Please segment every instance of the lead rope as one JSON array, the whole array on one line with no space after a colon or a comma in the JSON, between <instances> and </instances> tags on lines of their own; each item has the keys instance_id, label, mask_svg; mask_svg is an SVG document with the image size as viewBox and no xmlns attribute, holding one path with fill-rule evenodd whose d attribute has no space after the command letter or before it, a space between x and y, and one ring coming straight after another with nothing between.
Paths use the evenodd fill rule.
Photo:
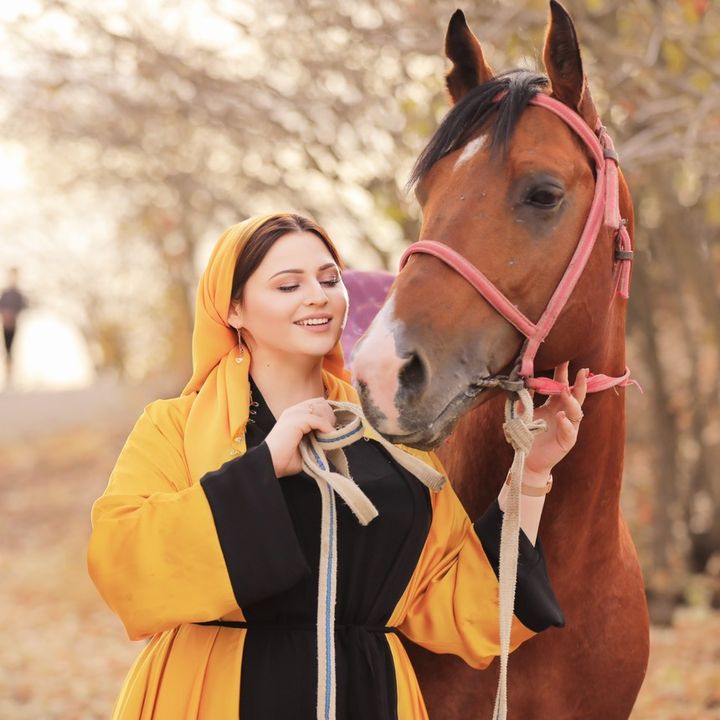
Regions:
<instances>
[{"instance_id":1,"label":"lead rope","mask_svg":"<svg viewBox=\"0 0 720 720\"><path fill-rule=\"evenodd\" d=\"M523 478L525 461L534 441L534 433L548 430L545 420L533 420L533 403L529 391L523 388L515 391L507 400L505 406L505 420L503 428L506 439L512 446L515 452L509 475L509 487L501 530L499 562L499 607L500 665L499 680L492 720L507 720L507 673L516 587L519 546L521 489ZM523 410L521 414L517 414L517 403L522 402Z\"/></svg>"},{"instance_id":2,"label":"lead rope","mask_svg":"<svg viewBox=\"0 0 720 720\"><path fill-rule=\"evenodd\" d=\"M348 463L342 448L364 437L366 427L370 428L360 406L349 402L328 401L334 410L338 425L334 431L329 433L314 432L304 436L299 447L304 471L315 479L320 491L322 503L317 615L318 684L317 689L317 720L336 720L336 686L334 633L337 584L337 511L335 493L342 498L362 525L367 525L379 512L350 476ZM439 491L445 483L444 476L414 456L393 445L373 432L373 436L397 462L433 491Z\"/></svg>"}]
</instances>

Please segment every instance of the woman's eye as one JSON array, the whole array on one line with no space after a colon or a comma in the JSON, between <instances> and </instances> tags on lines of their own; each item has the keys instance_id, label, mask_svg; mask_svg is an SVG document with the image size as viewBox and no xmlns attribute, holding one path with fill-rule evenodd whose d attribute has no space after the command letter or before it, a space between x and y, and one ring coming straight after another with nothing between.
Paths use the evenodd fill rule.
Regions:
<instances>
[{"instance_id":1,"label":"woman's eye","mask_svg":"<svg viewBox=\"0 0 720 720\"><path fill-rule=\"evenodd\" d=\"M323 285L330 287L337 285L340 281L340 277L336 277L323 280L319 281ZM293 285L278 286L278 290L285 292L291 292L295 290L301 286L298 284L291 284Z\"/></svg>"},{"instance_id":2,"label":"woman's eye","mask_svg":"<svg viewBox=\"0 0 720 720\"><path fill-rule=\"evenodd\" d=\"M563 193L558 189L537 189L530 192L527 198L526 202L536 207L544 209L550 209L555 207L559 204L563 197Z\"/></svg>"}]
</instances>

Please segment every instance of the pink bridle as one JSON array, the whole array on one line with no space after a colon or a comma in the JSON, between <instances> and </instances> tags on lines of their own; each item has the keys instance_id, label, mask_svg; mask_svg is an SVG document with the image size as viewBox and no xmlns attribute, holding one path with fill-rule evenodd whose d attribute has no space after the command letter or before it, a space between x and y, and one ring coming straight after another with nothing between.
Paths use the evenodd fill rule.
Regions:
<instances>
[{"instance_id":1,"label":"pink bridle","mask_svg":"<svg viewBox=\"0 0 720 720\"><path fill-rule=\"evenodd\" d=\"M578 114L562 103L546 95L538 94L530 100L530 104L546 108L564 120L586 144L595 162L597 176L594 194L587 220L574 253L562 278L537 323L531 321L478 269L460 254L448 246L435 241L423 240L410 245L402 255L399 266L401 271L412 254L423 253L435 256L450 266L470 283L489 303L527 338L519 358L517 375L525 386L546 395L559 393L568 386L548 378L534 376L534 360L540 346L554 325L585 268L603 223L616 234L616 241L613 297L618 293L626 300L629 296L630 264L633 256L631 240L626 225L620 214L619 199L618 156L609 134L599 121L595 134ZM626 372L620 377L589 373L587 392L598 392L614 386L625 386L638 383L629 379L630 371L626 366ZM512 388L512 375L507 382L498 384Z\"/></svg>"}]
</instances>

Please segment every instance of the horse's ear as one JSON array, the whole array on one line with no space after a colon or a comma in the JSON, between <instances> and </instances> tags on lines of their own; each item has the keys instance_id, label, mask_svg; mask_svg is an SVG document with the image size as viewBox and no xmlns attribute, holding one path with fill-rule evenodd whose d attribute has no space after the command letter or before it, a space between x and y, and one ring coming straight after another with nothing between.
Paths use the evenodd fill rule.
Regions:
<instances>
[{"instance_id":1,"label":"horse's ear","mask_svg":"<svg viewBox=\"0 0 720 720\"><path fill-rule=\"evenodd\" d=\"M447 86L453 103L456 103L472 89L492 79L494 75L492 68L485 61L480 43L468 26L463 12L458 9L451 18L448 27L445 43L445 51L447 56L453 63L453 67L446 77Z\"/></svg>"},{"instance_id":2,"label":"horse's ear","mask_svg":"<svg viewBox=\"0 0 720 720\"><path fill-rule=\"evenodd\" d=\"M556 0L550 0L551 19L546 38L543 57L551 84L553 96L579 113L594 130L598 116L590 94L587 79L584 75L579 45L574 25L570 16L562 5Z\"/></svg>"}]
</instances>

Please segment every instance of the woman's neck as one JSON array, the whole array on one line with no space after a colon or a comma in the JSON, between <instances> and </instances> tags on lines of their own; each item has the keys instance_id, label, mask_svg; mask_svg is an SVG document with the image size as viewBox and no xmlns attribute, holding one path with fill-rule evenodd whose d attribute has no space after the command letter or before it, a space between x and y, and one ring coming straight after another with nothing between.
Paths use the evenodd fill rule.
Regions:
<instances>
[{"instance_id":1,"label":"woman's neck","mask_svg":"<svg viewBox=\"0 0 720 720\"><path fill-rule=\"evenodd\" d=\"M315 397L323 397L324 391L322 376L322 358L280 358L256 351L251 360L250 373L276 420L285 409L302 401Z\"/></svg>"}]
</instances>

